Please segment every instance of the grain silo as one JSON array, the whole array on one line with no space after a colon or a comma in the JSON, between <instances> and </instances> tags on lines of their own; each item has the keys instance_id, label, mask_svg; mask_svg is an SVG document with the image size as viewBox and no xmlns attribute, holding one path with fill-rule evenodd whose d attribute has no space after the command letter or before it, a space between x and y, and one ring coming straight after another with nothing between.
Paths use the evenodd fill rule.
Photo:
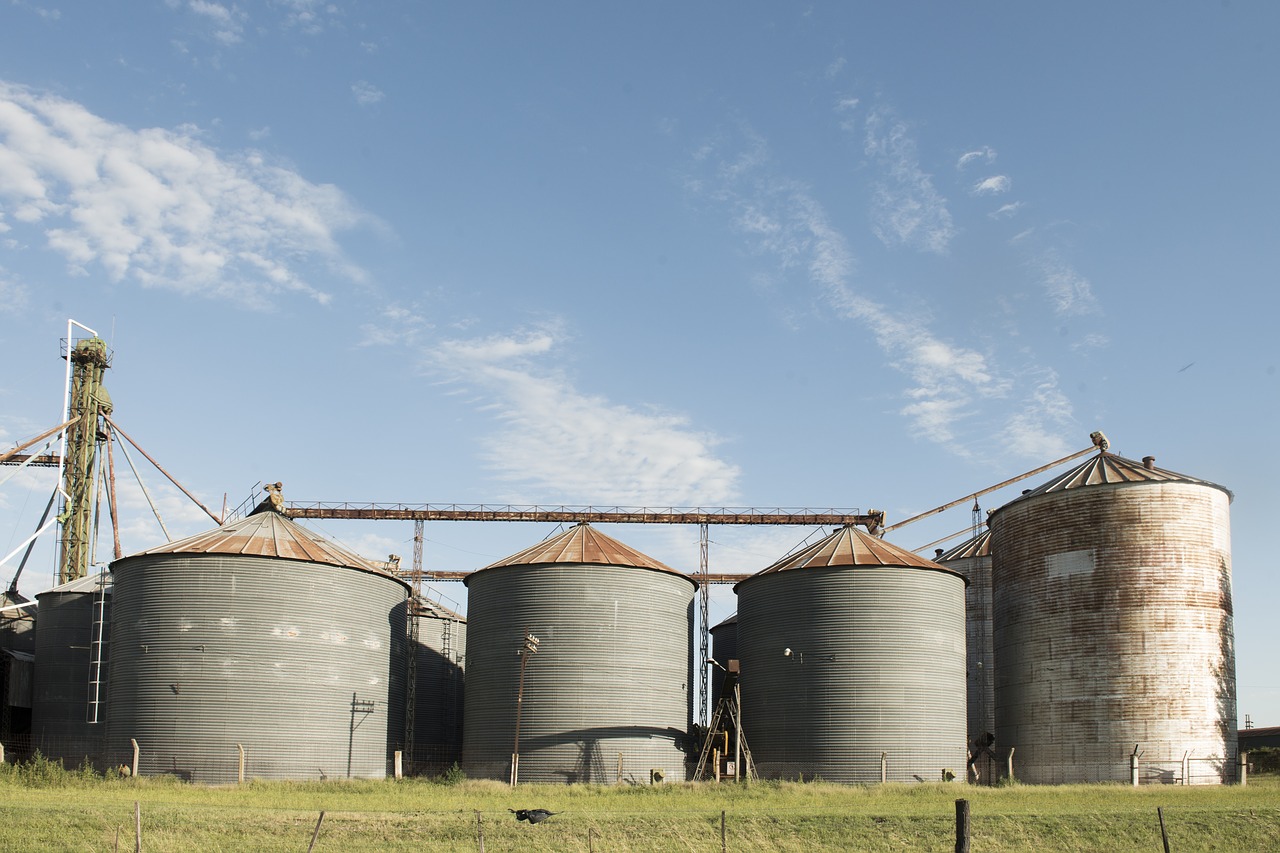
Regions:
<instances>
[{"instance_id":1,"label":"grain silo","mask_svg":"<svg viewBox=\"0 0 1280 853\"><path fill-rule=\"evenodd\" d=\"M738 648L742 677L743 726L759 775L764 778L815 778L843 782L905 781L937 781L950 776L963 778L965 770L965 579L959 574L849 525L736 585L738 600Z\"/></svg>"},{"instance_id":2,"label":"grain silo","mask_svg":"<svg viewBox=\"0 0 1280 853\"><path fill-rule=\"evenodd\" d=\"M463 677L466 648L466 619L438 602L419 596L413 600L412 617L416 623L416 648L412 649L415 669L414 710L414 731L409 766L414 775L440 775L461 761L464 687Z\"/></svg>"},{"instance_id":3,"label":"grain silo","mask_svg":"<svg viewBox=\"0 0 1280 853\"><path fill-rule=\"evenodd\" d=\"M966 645L968 738L972 744L985 744L984 737L994 734L994 689L995 685L992 631L992 604L990 530L984 530L975 537L937 556L935 561L964 575L970 581L966 591Z\"/></svg>"},{"instance_id":4,"label":"grain silo","mask_svg":"<svg viewBox=\"0 0 1280 853\"><path fill-rule=\"evenodd\" d=\"M139 744L141 774L174 774L194 781L220 783L237 781L242 761L246 779L385 778L393 750L399 749L404 733L408 585L347 550L297 525L264 503L251 515L207 532L117 560L111 568L115 577L107 734L113 763L131 761L131 738Z\"/></svg>"},{"instance_id":5,"label":"grain silo","mask_svg":"<svg viewBox=\"0 0 1280 853\"><path fill-rule=\"evenodd\" d=\"M475 572L468 577L468 632L463 767L469 776L510 780L513 754L519 755L519 780L547 782L685 781L691 719L690 687L693 676L692 640L694 580L582 523L557 536Z\"/></svg>"},{"instance_id":6,"label":"grain silo","mask_svg":"<svg viewBox=\"0 0 1280 853\"><path fill-rule=\"evenodd\" d=\"M86 760L92 765L101 765L105 712L105 665L113 591L110 576L104 572L77 579L37 594L39 613L36 632L31 711L32 733L31 745L45 756L62 760L67 767L76 767Z\"/></svg>"},{"instance_id":7,"label":"grain silo","mask_svg":"<svg viewBox=\"0 0 1280 853\"><path fill-rule=\"evenodd\" d=\"M710 628L711 658L721 665L713 668L710 674L710 711L712 715L721 698L726 674L731 662L738 659L737 642L737 614L735 613Z\"/></svg>"},{"instance_id":8,"label":"grain silo","mask_svg":"<svg viewBox=\"0 0 1280 853\"><path fill-rule=\"evenodd\" d=\"M1236 744L1236 701L1231 592L1229 492L1219 485L1155 467L1152 456L1139 463L1104 451L1081 465L994 511L990 516L996 680L996 735L999 746L1015 748L1015 776L1033 784L1131 780L1130 761L1136 746L1141 781L1220 783L1231 777Z\"/></svg>"}]
</instances>

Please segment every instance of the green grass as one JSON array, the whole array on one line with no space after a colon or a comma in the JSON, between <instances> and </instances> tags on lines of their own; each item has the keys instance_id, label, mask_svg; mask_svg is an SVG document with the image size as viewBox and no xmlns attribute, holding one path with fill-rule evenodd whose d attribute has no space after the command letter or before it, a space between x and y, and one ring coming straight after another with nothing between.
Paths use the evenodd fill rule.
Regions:
<instances>
[{"instance_id":1,"label":"green grass","mask_svg":"<svg viewBox=\"0 0 1280 853\"><path fill-rule=\"evenodd\" d=\"M316 851L476 851L483 831L486 853L589 850L588 834L596 851L719 851L721 811L725 811L727 850L953 851L956 798L970 800L973 853L1011 853L1015 851L1161 851L1156 808L1162 806L1172 851L1280 851L1280 776L1254 776L1247 787L1132 787L1113 785L985 788L953 784L849 786L820 783L759 783L746 787L706 784L648 786L522 785L514 791L504 784L472 780L449 784L416 780L373 782L256 783L223 787L196 786L168 779L101 778L89 773L46 766L0 767L0 850L104 851L133 849L134 802L140 803L145 851L306 851L321 810L326 812ZM545 807L561 813L538 827L516 822L507 808Z\"/></svg>"}]
</instances>

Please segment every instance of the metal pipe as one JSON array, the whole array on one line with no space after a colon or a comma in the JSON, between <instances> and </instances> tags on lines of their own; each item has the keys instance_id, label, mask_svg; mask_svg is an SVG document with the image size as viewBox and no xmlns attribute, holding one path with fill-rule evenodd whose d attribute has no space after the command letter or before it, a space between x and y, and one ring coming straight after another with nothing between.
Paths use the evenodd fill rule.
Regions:
<instances>
[{"instance_id":1,"label":"metal pipe","mask_svg":"<svg viewBox=\"0 0 1280 853\"><path fill-rule=\"evenodd\" d=\"M125 432L108 417L104 415L104 420L140 452L146 459L181 491L207 514L217 524L221 526L223 521L206 507L180 483L161 466Z\"/></svg>"},{"instance_id":2,"label":"metal pipe","mask_svg":"<svg viewBox=\"0 0 1280 853\"><path fill-rule=\"evenodd\" d=\"M139 484L148 503L153 512L165 536L167 541L173 541L165 526L157 508L154 502L128 452L124 444L120 444L121 448L126 460Z\"/></svg>"}]
</instances>

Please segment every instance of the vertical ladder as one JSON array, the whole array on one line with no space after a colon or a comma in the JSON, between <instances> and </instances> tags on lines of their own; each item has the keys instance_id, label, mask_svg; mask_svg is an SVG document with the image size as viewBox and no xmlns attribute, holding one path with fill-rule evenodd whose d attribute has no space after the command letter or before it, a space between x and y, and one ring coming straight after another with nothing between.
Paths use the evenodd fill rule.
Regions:
<instances>
[{"instance_id":1,"label":"vertical ladder","mask_svg":"<svg viewBox=\"0 0 1280 853\"><path fill-rule=\"evenodd\" d=\"M104 642L106 575L105 570L99 574L92 604L92 618L89 657L86 723L95 724L102 721L103 692L105 657L105 646Z\"/></svg>"},{"instance_id":2,"label":"vertical ladder","mask_svg":"<svg viewBox=\"0 0 1280 853\"><path fill-rule=\"evenodd\" d=\"M415 756L416 697L417 677L417 653L419 646L419 626L420 600L415 592L406 603L406 611L408 622L406 629L407 648L406 661L406 682L403 756L407 761L410 773L414 772L416 763Z\"/></svg>"}]
</instances>

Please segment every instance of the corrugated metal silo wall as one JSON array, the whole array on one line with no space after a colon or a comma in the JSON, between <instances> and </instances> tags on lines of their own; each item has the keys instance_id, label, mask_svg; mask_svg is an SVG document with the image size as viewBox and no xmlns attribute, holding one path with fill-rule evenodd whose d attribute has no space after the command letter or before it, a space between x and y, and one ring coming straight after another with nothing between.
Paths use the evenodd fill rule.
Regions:
<instances>
[{"instance_id":1,"label":"corrugated metal silo wall","mask_svg":"<svg viewBox=\"0 0 1280 853\"><path fill-rule=\"evenodd\" d=\"M964 579L950 573L924 569L817 567L752 577L738 585L738 643L741 666L744 734L762 778L819 778L836 782L879 782L883 752L889 781L939 781L947 769L963 780L966 766Z\"/></svg>"},{"instance_id":2,"label":"corrugated metal silo wall","mask_svg":"<svg viewBox=\"0 0 1280 853\"><path fill-rule=\"evenodd\" d=\"M712 658L727 668L729 661L738 657L737 642L737 626L736 621L717 625L711 629ZM713 667L710 675L711 687L711 701L710 712L713 713L721 698L726 674L723 670Z\"/></svg>"},{"instance_id":3,"label":"corrugated metal silo wall","mask_svg":"<svg viewBox=\"0 0 1280 853\"><path fill-rule=\"evenodd\" d=\"M419 616L418 645L416 661L415 723L412 772L419 775L439 775L461 761L462 747L464 685L463 677L466 648L466 621L437 616Z\"/></svg>"},{"instance_id":4,"label":"corrugated metal silo wall","mask_svg":"<svg viewBox=\"0 0 1280 853\"><path fill-rule=\"evenodd\" d=\"M141 774L173 774L197 782L222 783L237 780L239 743L246 751L245 777L270 779L385 778L392 752L401 746L404 730L407 586L389 577L347 568L265 557L161 554L127 558L116 563L107 747L112 763L129 763L132 737L141 745Z\"/></svg>"},{"instance_id":5,"label":"corrugated metal silo wall","mask_svg":"<svg viewBox=\"0 0 1280 853\"><path fill-rule=\"evenodd\" d=\"M69 767L76 767L86 759L95 766L101 766L104 727L101 722L89 724L90 672L92 641L94 633L95 592L54 593L39 594L39 617L35 640L35 657L32 688L32 747L47 757L60 759ZM107 593L104 605L104 615L110 619L112 594ZM102 624L103 640L109 640L109 624Z\"/></svg>"},{"instance_id":6,"label":"corrugated metal silo wall","mask_svg":"<svg viewBox=\"0 0 1280 853\"><path fill-rule=\"evenodd\" d=\"M1013 502L991 515L992 538L997 745L1015 748L1015 776L1032 784L1130 780L1129 757L1137 743L1143 782L1181 780L1183 754L1188 754L1191 783L1219 783L1230 777L1236 746L1236 693L1231 591L1228 497L1219 489L1191 484L1146 482L1129 485L1083 487Z\"/></svg>"},{"instance_id":7,"label":"corrugated metal silo wall","mask_svg":"<svg viewBox=\"0 0 1280 853\"><path fill-rule=\"evenodd\" d=\"M15 616L0 616L0 649L6 649L30 653L34 653L35 639L35 619L28 615ZM0 596L0 602L9 605L8 601Z\"/></svg>"},{"instance_id":8,"label":"corrugated metal silo wall","mask_svg":"<svg viewBox=\"0 0 1280 853\"><path fill-rule=\"evenodd\" d=\"M995 731L994 704L995 683L992 624L991 558L986 555L949 560L941 564L964 575L971 582L966 590L967 703L968 737L972 740Z\"/></svg>"},{"instance_id":9,"label":"corrugated metal silo wall","mask_svg":"<svg viewBox=\"0 0 1280 853\"><path fill-rule=\"evenodd\" d=\"M520 780L533 782L582 782L649 781L651 770L660 770L669 782L686 780L691 718L692 639L694 583L676 574L638 568L582 565L562 566L518 566L483 569L469 578L467 659L463 766L468 776L508 780L514 743L521 649L526 629L539 638L540 647L527 663L520 723Z\"/></svg>"}]
</instances>

